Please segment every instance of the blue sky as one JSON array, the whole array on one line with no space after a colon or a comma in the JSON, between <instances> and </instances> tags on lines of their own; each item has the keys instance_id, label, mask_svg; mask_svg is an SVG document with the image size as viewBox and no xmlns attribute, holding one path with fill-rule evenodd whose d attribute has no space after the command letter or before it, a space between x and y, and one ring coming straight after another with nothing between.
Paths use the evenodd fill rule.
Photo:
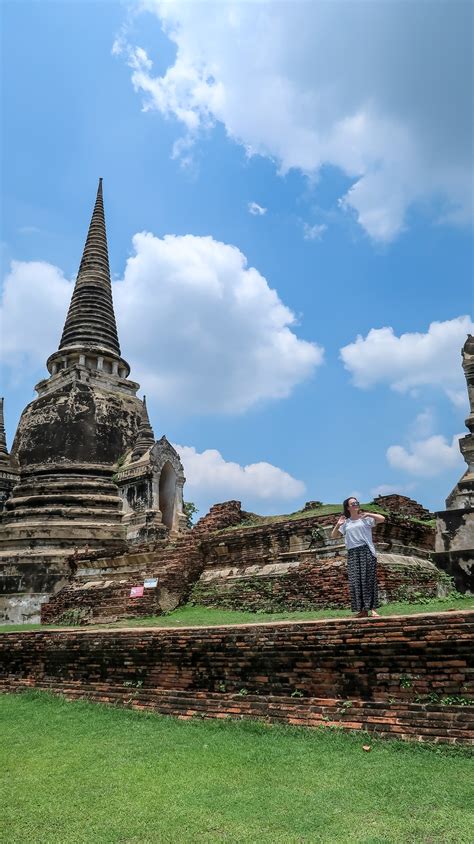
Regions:
<instances>
[{"instance_id":1,"label":"blue sky","mask_svg":"<svg viewBox=\"0 0 474 844\"><path fill-rule=\"evenodd\" d=\"M291 511L310 499L337 501L354 492L367 501L380 489L401 491L438 510L464 469L455 437L466 432L467 397L459 355L472 318L472 56L469 43L471 3L355 4L283 3L160 3L150 0L139 5L108 2L3 2L2 313L3 388L9 446L21 412L45 370L45 360L57 347L80 258L99 176L103 179L114 295L122 351L146 395L155 432L180 446L188 480L187 495L204 511L212 502L238 497L247 508L263 513Z\"/></svg>"}]
</instances>

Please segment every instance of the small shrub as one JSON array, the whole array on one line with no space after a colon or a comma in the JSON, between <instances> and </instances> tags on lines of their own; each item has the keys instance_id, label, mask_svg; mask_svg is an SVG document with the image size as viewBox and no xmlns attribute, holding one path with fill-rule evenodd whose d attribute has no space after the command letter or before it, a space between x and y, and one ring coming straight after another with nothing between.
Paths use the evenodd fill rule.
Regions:
<instances>
[{"instance_id":1,"label":"small shrub","mask_svg":"<svg viewBox=\"0 0 474 844\"><path fill-rule=\"evenodd\" d=\"M68 626L80 626L90 620L91 616L91 612L90 608L81 607L83 608L71 608L64 611L58 619L56 623Z\"/></svg>"},{"instance_id":2,"label":"small shrub","mask_svg":"<svg viewBox=\"0 0 474 844\"><path fill-rule=\"evenodd\" d=\"M186 518L186 526L191 529L193 525L194 516L200 511L193 502L183 502L183 511Z\"/></svg>"}]
</instances>

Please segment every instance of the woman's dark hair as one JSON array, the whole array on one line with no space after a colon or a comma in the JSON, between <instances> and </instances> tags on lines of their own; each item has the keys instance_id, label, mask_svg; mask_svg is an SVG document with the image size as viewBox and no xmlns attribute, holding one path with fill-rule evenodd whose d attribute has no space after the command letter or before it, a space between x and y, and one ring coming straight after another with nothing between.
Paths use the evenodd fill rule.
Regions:
<instances>
[{"instance_id":1,"label":"woman's dark hair","mask_svg":"<svg viewBox=\"0 0 474 844\"><path fill-rule=\"evenodd\" d=\"M350 518L349 501L355 497L353 496L349 496L351 497L346 498L343 503L343 511L344 515L346 518Z\"/></svg>"}]
</instances>

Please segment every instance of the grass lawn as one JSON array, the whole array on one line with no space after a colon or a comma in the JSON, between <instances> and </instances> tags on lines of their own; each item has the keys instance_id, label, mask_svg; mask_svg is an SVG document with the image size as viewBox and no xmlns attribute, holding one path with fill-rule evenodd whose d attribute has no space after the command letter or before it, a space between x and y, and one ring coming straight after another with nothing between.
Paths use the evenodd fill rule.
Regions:
<instances>
[{"instance_id":1,"label":"grass lawn","mask_svg":"<svg viewBox=\"0 0 474 844\"><path fill-rule=\"evenodd\" d=\"M166 615L122 620L106 625L100 625L101 628L108 627L157 626L162 627L207 626L227 624L264 623L269 621L300 620L311 620L350 617L352 614L350 610L340 610L328 609L311 611L266 613L244 612L210 608L201 606L185 605ZM421 603L400 602L387 604L379 608L378 612L382 615L395 615L458 610L474 610L474 597L456 594L444 599L426 599ZM44 626L38 624L0 625L0 632L42 629L55 629L55 625Z\"/></svg>"},{"instance_id":2,"label":"grass lawn","mask_svg":"<svg viewBox=\"0 0 474 844\"><path fill-rule=\"evenodd\" d=\"M82 702L70 703L43 693L0 696L2 807L2 844L70 844L186 844L219 842L269 844L332 842L375 844L470 844L474 839L474 819L470 783L471 763L467 749L422 747L337 732L265 725L252 722L183 721ZM373 747L370 753L361 748L366 741Z\"/></svg>"}]
</instances>

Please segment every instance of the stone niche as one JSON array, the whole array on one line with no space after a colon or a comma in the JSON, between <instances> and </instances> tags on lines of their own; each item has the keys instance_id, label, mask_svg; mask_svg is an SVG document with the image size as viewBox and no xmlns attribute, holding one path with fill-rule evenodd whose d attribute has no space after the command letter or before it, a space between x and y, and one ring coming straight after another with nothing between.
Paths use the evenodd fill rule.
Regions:
<instances>
[{"instance_id":1,"label":"stone niche","mask_svg":"<svg viewBox=\"0 0 474 844\"><path fill-rule=\"evenodd\" d=\"M164 436L136 460L132 451L128 452L118 468L114 479L118 486L122 503L123 523L125 525L127 542L140 544L180 533L186 529L186 519L183 509L183 488L185 481L184 470L178 454Z\"/></svg>"}]
</instances>

